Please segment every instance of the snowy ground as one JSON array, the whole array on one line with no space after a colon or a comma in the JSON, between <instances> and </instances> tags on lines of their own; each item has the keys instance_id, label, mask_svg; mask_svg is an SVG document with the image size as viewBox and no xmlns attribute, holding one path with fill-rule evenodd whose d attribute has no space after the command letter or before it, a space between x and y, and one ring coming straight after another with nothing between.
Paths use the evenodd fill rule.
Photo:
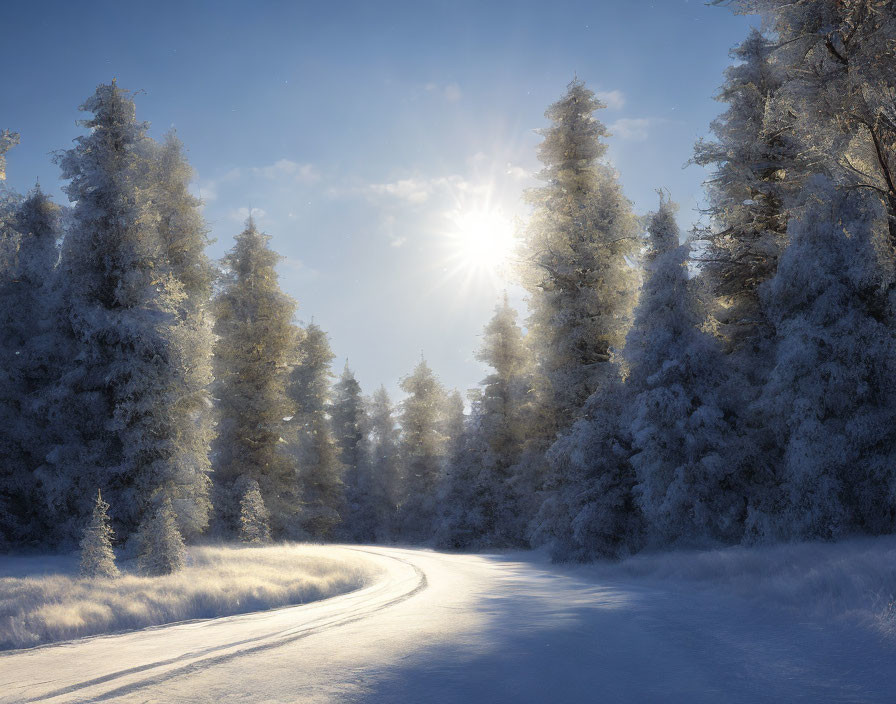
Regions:
<instances>
[{"instance_id":1,"label":"snowy ground","mask_svg":"<svg viewBox=\"0 0 896 704\"><path fill-rule=\"evenodd\" d=\"M383 570L384 578L361 590L304 606L171 626L0 655L0 701L393 702L892 702L896 697L896 641L886 625L890 618L885 595L892 584L896 540L887 538L846 543L639 557L620 565L556 568L533 553L470 556L390 548L326 547L327 553L338 557L359 550Z\"/></svg>"},{"instance_id":2,"label":"snowy ground","mask_svg":"<svg viewBox=\"0 0 896 704\"><path fill-rule=\"evenodd\" d=\"M82 637L194 619L230 615L310 602L360 588L378 577L375 567L357 554L335 553L322 547L287 545L273 547L205 546L189 548L187 569L171 576L150 578L137 575L134 561L122 563L123 575L116 579L78 579L78 556L8 557L0 559L0 649L19 648Z\"/></svg>"}]
</instances>

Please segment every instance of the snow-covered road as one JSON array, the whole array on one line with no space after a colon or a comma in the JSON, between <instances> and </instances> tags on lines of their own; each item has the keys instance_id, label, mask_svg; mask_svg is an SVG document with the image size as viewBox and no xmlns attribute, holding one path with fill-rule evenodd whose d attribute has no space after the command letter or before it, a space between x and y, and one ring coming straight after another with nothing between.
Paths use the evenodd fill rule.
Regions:
<instances>
[{"instance_id":1,"label":"snow-covered road","mask_svg":"<svg viewBox=\"0 0 896 704\"><path fill-rule=\"evenodd\" d=\"M597 582L586 570L558 570L525 553L495 556L450 555L421 550L335 547L331 550L363 550L386 570L386 578L363 590L306 605L206 621L184 623L0 655L0 702L54 701L225 702L782 702L896 702L896 650L891 642L862 630L790 619L775 611L758 610L732 597L641 582Z\"/></svg>"}]
</instances>

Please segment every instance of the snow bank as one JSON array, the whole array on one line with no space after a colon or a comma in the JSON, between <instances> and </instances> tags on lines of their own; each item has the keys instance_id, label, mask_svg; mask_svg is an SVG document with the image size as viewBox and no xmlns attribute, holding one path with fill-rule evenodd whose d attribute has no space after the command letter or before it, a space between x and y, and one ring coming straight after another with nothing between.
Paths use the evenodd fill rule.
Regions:
<instances>
[{"instance_id":1,"label":"snow bank","mask_svg":"<svg viewBox=\"0 0 896 704\"><path fill-rule=\"evenodd\" d=\"M135 564L122 564L123 576L117 579L82 579L77 576L77 558L70 556L0 558L0 649L27 647L51 642L193 619L217 617L315 601L350 591L372 583L380 569L358 553L323 547L287 545L272 547L206 546L189 548L188 566L179 573L161 577L138 577Z\"/></svg>"},{"instance_id":2,"label":"snow bank","mask_svg":"<svg viewBox=\"0 0 896 704\"><path fill-rule=\"evenodd\" d=\"M596 572L596 578L606 581L642 581L660 584L666 589L677 585L689 590L722 592L760 603L764 607L778 608L816 620L833 619L869 627L896 639L896 535L873 538L858 538L832 543L797 543L758 547L738 547L700 551L680 551L636 555L619 563L590 566L581 569Z\"/></svg>"}]
</instances>

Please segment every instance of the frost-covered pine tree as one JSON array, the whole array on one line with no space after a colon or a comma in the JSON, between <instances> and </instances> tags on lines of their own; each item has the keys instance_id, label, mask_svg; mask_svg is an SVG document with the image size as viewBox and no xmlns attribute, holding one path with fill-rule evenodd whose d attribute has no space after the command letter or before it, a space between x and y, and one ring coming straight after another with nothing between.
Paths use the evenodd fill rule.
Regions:
<instances>
[{"instance_id":1,"label":"frost-covered pine tree","mask_svg":"<svg viewBox=\"0 0 896 704\"><path fill-rule=\"evenodd\" d=\"M782 3L777 0L738 0L733 4L739 12L763 14L776 39L775 59L786 68L785 82L781 90L785 97L780 109L793 115L802 153L812 172L828 174L838 183L868 191L879 198L888 215L889 248L896 253L896 107L892 98L896 87L896 64L893 60L893 45L896 40L896 2L892 0L824 0Z\"/></svg>"},{"instance_id":2,"label":"frost-covered pine tree","mask_svg":"<svg viewBox=\"0 0 896 704\"><path fill-rule=\"evenodd\" d=\"M702 278L719 302L714 312L729 346L736 350L745 349L744 364L763 364L751 358L766 351L772 332L759 302L759 286L774 275L778 259L786 244L788 195L797 189L804 172L799 157L800 145L793 132L793 118L783 105L779 92L785 77L784 67L775 59L774 44L754 28L747 39L730 53L736 63L725 71L726 81L716 98L728 104L728 109L711 126L715 139L698 141L693 161L702 166L712 166L714 170L706 184L712 225L698 234L708 240L706 248L696 257L701 263Z\"/></svg>"},{"instance_id":3,"label":"frost-covered pine tree","mask_svg":"<svg viewBox=\"0 0 896 704\"><path fill-rule=\"evenodd\" d=\"M493 368L494 372L484 379L481 393L474 399L465 442L452 456L446 474L446 496L443 502L443 521L440 527L440 542L455 547L485 546L502 547L526 545L526 522L532 518L524 509L525 499L520 493L532 489L521 485L515 470L525 447L532 424L531 379L531 360L521 331L516 321L516 312L509 304L506 296L485 329L484 340L477 358Z\"/></svg>"},{"instance_id":4,"label":"frost-covered pine tree","mask_svg":"<svg viewBox=\"0 0 896 704\"><path fill-rule=\"evenodd\" d=\"M372 503L372 479L369 462L368 427L366 409L359 384L346 362L342 375L333 387L333 397L330 411L334 438L339 450L339 458L344 470L345 502L345 511L343 533L352 540L367 542L374 540L375 528Z\"/></svg>"},{"instance_id":5,"label":"frost-covered pine tree","mask_svg":"<svg viewBox=\"0 0 896 704\"><path fill-rule=\"evenodd\" d=\"M204 251L210 243L207 226L200 213L201 201L190 193L189 186L195 175L184 154L184 147L174 132L166 134L163 142L155 147L153 170L153 189L152 196L159 219L158 227L170 269L181 284L185 297L185 312L198 318L197 324L201 322L208 307L216 272L215 267Z\"/></svg>"},{"instance_id":6,"label":"frost-covered pine tree","mask_svg":"<svg viewBox=\"0 0 896 704\"><path fill-rule=\"evenodd\" d=\"M408 395L400 406L402 482L399 510L400 535L403 539L413 542L423 542L433 537L437 513L436 492L445 459L447 445L444 427L446 396L444 389L426 362L422 359L412 373L401 381L401 388Z\"/></svg>"},{"instance_id":7,"label":"frost-covered pine tree","mask_svg":"<svg viewBox=\"0 0 896 704\"><path fill-rule=\"evenodd\" d=\"M451 450L447 456L444 470L437 489L439 517L434 532L435 544L441 548L458 549L479 548L490 543L485 518L485 511L490 495L487 472L482 465L482 458L488 454L481 430L482 396L478 389L471 392L471 413L466 426L466 431L461 438L451 443Z\"/></svg>"},{"instance_id":8,"label":"frost-covered pine tree","mask_svg":"<svg viewBox=\"0 0 896 704\"><path fill-rule=\"evenodd\" d=\"M183 288L171 269L159 230L159 213L153 198L153 159L155 145L146 134L147 125L136 120L134 102L114 83L100 86L81 108L94 116L82 123L91 132L76 139L76 146L59 157L67 192L74 204L70 226L63 245L61 266L67 300L64 324L78 352L62 376L55 412L68 422L43 469L48 502L76 520L88 510L92 487L102 484L115 507L119 535L133 535L153 493L163 489L176 500L177 517L184 531L193 536L205 527L209 507L208 482L200 447L197 452L181 444L183 429L175 409L179 399L207 381L192 367L199 342L182 315Z\"/></svg>"},{"instance_id":9,"label":"frost-covered pine tree","mask_svg":"<svg viewBox=\"0 0 896 704\"><path fill-rule=\"evenodd\" d=\"M289 422L291 450L295 458L297 479L302 499L300 522L305 533L315 539L330 539L341 522L344 511L344 488L342 482L343 469L339 459L339 450L334 439L329 414L332 375L331 364L334 357L326 334L318 325L311 323L306 328L298 349L298 360L290 374L286 391L295 408L295 414Z\"/></svg>"},{"instance_id":10,"label":"frost-covered pine tree","mask_svg":"<svg viewBox=\"0 0 896 704\"><path fill-rule=\"evenodd\" d=\"M297 303L280 290L275 266L281 257L269 248L270 236L259 232L251 218L223 261L225 268L221 289L213 303L217 339L214 358L218 424L213 450L216 513L220 530L226 535L235 535L238 529L240 496L237 482L243 477L257 482L269 513L273 537L294 535L299 498L296 493L293 462L286 452L284 418L292 416L294 409L286 394L288 367L294 352L297 330L291 323Z\"/></svg>"},{"instance_id":11,"label":"frost-covered pine tree","mask_svg":"<svg viewBox=\"0 0 896 704\"><path fill-rule=\"evenodd\" d=\"M770 456L767 481L755 483L750 498L749 533L762 538L835 538L857 530L876 534L892 532L896 524L896 472L892 461L896 439L896 345L891 320L893 267L888 246L887 212L869 191L840 189L828 179L817 175L811 180L796 218L789 225L790 245L779 262L778 272L763 292L777 335L776 361L754 412L765 420L779 453Z\"/></svg>"},{"instance_id":12,"label":"frost-covered pine tree","mask_svg":"<svg viewBox=\"0 0 896 704\"><path fill-rule=\"evenodd\" d=\"M544 113L553 125L540 131L544 139L537 152L544 166L539 176L545 185L528 191L525 198L535 208L524 234L522 281L529 293L530 315L527 326L542 380L541 398L553 421L547 428L548 441L553 438L554 430L568 427L577 416L602 377L601 365L611 359L613 350L622 346L635 299L637 272L625 259L637 252L637 222L630 202L624 197L614 171L603 159L607 148L601 139L609 135L605 126L592 115L604 106L579 79L570 83L565 95Z\"/></svg>"},{"instance_id":13,"label":"frost-covered pine tree","mask_svg":"<svg viewBox=\"0 0 896 704\"><path fill-rule=\"evenodd\" d=\"M395 418L391 401L385 388L381 386L368 401L367 412L369 427L369 457L368 462L370 478L368 499L371 509L372 531L372 540L376 542L385 542L394 539L398 533L398 508L401 486L401 465L399 453L399 433Z\"/></svg>"},{"instance_id":14,"label":"frost-covered pine tree","mask_svg":"<svg viewBox=\"0 0 896 704\"><path fill-rule=\"evenodd\" d=\"M111 542L114 535L113 531L109 524L108 512L109 506L102 498L101 492L98 490L91 519L84 531L80 544L80 576L90 578L101 577L112 578L119 575L119 571L115 563L115 557Z\"/></svg>"},{"instance_id":15,"label":"frost-covered pine tree","mask_svg":"<svg viewBox=\"0 0 896 704\"><path fill-rule=\"evenodd\" d=\"M58 379L57 370L64 359L65 348L57 327L57 315L60 301L56 284L57 242L60 232L60 210L38 187L10 213L3 228L3 243L9 245L11 255L0 273L0 405L0 452L5 460L0 471L0 504L7 506L7 511L0 511L0 532L10 543L45 543L53 532L54 517L45 510L39 470L51 446L47 396Z\"/></svg>"},{"instance_id":16,"label":"frost-covered pine tree","mask_svg":"<svg viewBox=\"0 0 896 704\"><path fill-rule=\"evenodd\" d=\"M634 497L635 476L630 464L631 436L621 420L628 407L628 396L622 381L622 374L617 364L611 362L600 366L603 376L595 393L589 398L582 417L551 446L546 456L549 471L541 493L542 502L530 528L534 544L547 544L555 561L586 561L598 558L617 558L634 552L643 545L641 519Z\"/></svg>"},{"instance_id":17,"label":"frost-covered pine tree","mask_svg":"<svg viewBox=\"0 0 896 704\"><path fill-rule=\"evenodd\" d=\"M630 461L638 480L635 491L649 541L657 545L708 540L735 542L741 537L745 500L735 431L731 424L735 394L726 384L724 360L715 340L701 330L705 315L689 284L687 269L689 244L681 245L674 204L661 196L659 210L650 218L647 275L624 352L629 371L626 383L630 399L624 421L629 427L633 453Z\"/></svg>"},{"instance_id":18,"label":"frost-covered pine tree","mask_svg":"<svg viewBox=\"0 0 896 704\"><path fill-rule=\"evenodd\" d=\"M210 241L200 211L201 202L190 194L189 186L194 174L183 153L183 146L173 133L169 133L161 145L155 145L151 193L165 260L182 298L177 305L179 342L176 372L180 378L180 392L174 395L167 409L171 425L177 429L178 441L172 451L171 463L178 469L167 486L184 536L190 540L207 524L211 506L207 499L198 500L198 496L208 496L210 489L209 475L211 468L209 449L214 432L211 395L213 339L210 312L212 285L216 272L205 251Z\"/></svg>"},{"instance_id":19,"label":"frost-covered pine tree","mask_svg":"<svg viewBox=\"0 0 896 704\"><path fill-rule=\"evenodd\" d=\"M243 542L255 544L262 544L270 541L269 517L259 486L256 481L249 479L242 483L243 487L242 496L240 502L239 538Z\"/></svg>"},{"instance_id":20,"label":"frost-covered pine tree","mask_svg":"<svg viewBox=\"0 0 896 704\"><path fill-rule=\"evenodd\" d=\"M163 499L155 498L156 505L153 510L147 511L140 528L140 548L138 564L142 573L153 576L160 576L173 573L183 568L186 562L186 549L177 522L170 498L165 495Z\"/></svg>"}]
</instances>

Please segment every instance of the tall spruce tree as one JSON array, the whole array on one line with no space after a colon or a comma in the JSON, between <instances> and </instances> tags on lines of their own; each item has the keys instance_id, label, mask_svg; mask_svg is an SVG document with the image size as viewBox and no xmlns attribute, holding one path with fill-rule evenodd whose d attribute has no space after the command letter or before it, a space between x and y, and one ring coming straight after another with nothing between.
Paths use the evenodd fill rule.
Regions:
<instances>
[{"instance_id":1,"label":"tall spruce tree","mask_svg":"<svg viewBox=\"0 0 896 704\"><path fill-rule=\"evenodd\" d=\"M769 458L768 479L752 485L748 530L759 538L834 538L854 532L889 533L896 527L896 475L892 464L896 416L896 342L885 308L892 271L888 259L886 213L879 200L866 191L838 189L829 179L818 176L811 180L798 218L794 218L789 233L791 243L764 295L778 335L775 363L756 409L773 435L778 452Z\"/></svg>"},{"instance_id":2,"label":"tall spruce tree","mask_svg":"<svg viewBox=\"0 0 896 704\"><path fill-rule=\"evenodd\" d=\"M609 135L605 126L592 115L604 106L580 80L571 81L565 95L544 113L553 125L538 132L545 137L537 152L544 166L539 176L545 185L527 191L526 198L534 210L524 234L523 282L529 293L530 315L527 326L542 378L541 400L551 415L548 439L553 438L553 431L568 427L579 414L589 396L596 390L602 375L601 368L622 345L633 305L638 273L625 260L637 252L637 222L630 203L623 195L612 168L603 160L607 147L601 140Z\"/></svg>"},{"instance_id":3,"label":"tall spruce tree","mask_svg":"<svg viewBox=\"0 0 896 704\"><path fill-rule=\"evenodd\" d=\"M190 194L189 186L194 174L183 153L183 146L173 133L167 134L162 145L155 145L151 194L165 259L182 297L177 306L182 342L177 366L181 376L181 392L174 397L168 408L171 425L177 429L178 441L171 460L179 469L180 478L168 487L184 538L195 538L197 527L206 525L211 506L207 501L198 502L192 497L198 486L206 496L210 490L210 446L214 433L211 395L213 340L210 312L212 285L217 272L205 252L210 241L200 211L201 202Z\"/></svg>"},{"instance_id":4,"label":"tall spruce tree","mask_svg":"<svg viewBox=\"0 0 896 704\"><path fill-rule=\"evenodd\" d=\"M0 507L0 532L10 543L45 543L52 533L52 522L44 507L39 469L51 448L49 420L46 402L47 395L57 381L57 370L63 360L64 345L59 345L56 318L60 301L56 286L57 240L60 234L60 210L38 187L10 215L3 235L13 254L0 275L0 346L2 377L0 384L0 452L5 460L0 471Z\"/></svg>"},{"instance_id":5,"label":"tall spruce tree","mask_svg":"<svg viewBox=\"0 0 896 704\"><path fill-rule=\"evenodd\" d=\"M369 421L369 492L367 497L370 507L371 524L370 529L371 539L376 542L392 541L398 534L398 508L401 486L401 473L399 433L395 418L391 401L385 388L381 386L367 402L367 414ZM366 526L362 526L366 535Z\"/></svg>"},{"instance_id":6,"label":"tall spruce tree","mask_svg":"<svg viewBox=\"0 0 896 704\"><path fill-rule=\"evenodd\" d=\"M342 375L334 386L331 413L334 438L339 450L339 458L344 470L345 500L344 533L350 539L362 542L368 542L374 540L374 522L372 501L372 479L369 462L370 458L367 415L360 385L346 362Z\"/></svg>"},{"instance_id":7,"label":"tall spruce tree","mask_svg":"<svg viewBox=\"0 0 896 704\"><path fill-rule=\"evenodd\" d=\"M614 361L600 366L604 376L585 406L583 417L557 439L546 454L548 470L540 496L542 500L530 529L533 543L547 545L555 561L587 561L599 558L617 558L634 552L643 545L643 530L641 516L634 498L635 476L629 461L632 441L629 430L621 420L628 407L629 398L623 383L622 371Z\"/></svg>"},{"instance_id":8,"label":"tall spruce tree","mask_svg":"<svg viewBox=\"0 0 896 704\"><path fill-rule=\"evenodd\" d=\"M483 546L504 547L526 545L526 516L520 491L528 487L520 486L515 471L527 441L532 419L531 384L531 361L522 332L516 321L516 311L509 305L506 294L503 303L496 308L495 315L485 328L484 340L477 358L495 370L483 380L483 390L474 400L465 443L453 453L447 473L446 497L443 503L444 516L440 541L453 547Z\"/></svg>"},{"instance_id":9,"label":"tall spruce tree","mask_svg":"<svg viewBox=\"0 0 896 704\"><path fill-rule=\"evenodd\" d=\"M690 287L686 268L690 245L680 243L674 204L661 197L660 207L650 220L648 273L624 351L629 370L627 389L631 399L625 422L630 425L633 456L631 460L637 479L636 493L649 540L655 544L709 540L732 542L741 538L745 506L745 491L740 470L736 434L731 422L736 395L726 384L724 360L715 340L702 330L705 315Z\"/></svg>"},{"instance_id":10,"label":"tall spruce tree","mask_svg":"<svg viewBox=\"0 0 896 704\"><path fill-rule=\"evenodd\" d=\"M525 456L516 473L531 486L540 488L541 504L530 528L534 540L551 542L557 559L584 559L590 555L618 552L626 537L629 482L617 460L625 454L613 440L615 433L601 438L583 438L587 433L615 425L591 397L603 399L605 406L619 410L618 371L613 359L624 341L635 300L638 275L629 260L638 251L637 220L618 183L615 172L605 161L607 128L592 115L604 106L580 80L571 82L565 95L545 112L553 124L540 132L545 137L537 153L544 166L539 176L546 184L527 193L527 200L535 207L525 232L523 282L530 294L529 341L539 365L535 387L541 411ZM610 443L599 462L582 465L582 456L573 450L582 441L592 450L596 443ZM616 512L598 517L601 495L609 498ZM560 432L562 436L547 455L543 455ZM572 428L577 418L587 419Z\"/></svg>"},{"instance_id":11,"label":"tall spruce tree","mask_svg":"<svg viewBox=\"0 0 896 704\"><path fill-rule=\"evenodd\" d=\"M693 161L702 166L713 166L714 170L706 184L712 225L700 234L708 240L708 245L699 256L703 278L718 301L715 313L729 346L737 350L745 347L748 355L761 354L773 333L760 305L759 287L774 275L778 259L786 244L788 195L798 189L803 173L799 158L800 145L793 131L793 118L781 105L783 98L779 93L785 74L774 53L774 44L755 28L745 41L730 53L736 64L726 70L726 82L716 98L728 104L728 110L711 125L715 140L698 140Z\"/></svg>"},{"instance_id":12,"label":"tall spruce tree","mask_svg":"<svg viewBox=\"0 0 896 704\"><path fill-rule=\"evenodd\" d=\"M423 542L433 537L437 513L436 500L436 491L444 464L447 445L444 429L446 395L442 386L426 362L422 359L411 374L402 380L401 387L407 396L401 405L401 440L402 484L399 510L400 534L403 539L413 542Z\"/></svg>"},{"instance_id":13,"label":"tall spruce tree","mask_svg":"<svg viewBox=\"0 0 896 704\"><path fill-rule=\"evenodd\" d=\"M313 322L307 326L298 349L298 359L290 374L287 391L296 411L289 423L290 439L295 460L297 476L303 502L300 522L305 533L315 539L331 539L343 519L344 507L343 467L339 459L340 451L335 442L329 414L332 376L331 364L334 357L325 332Z\"/></svg>"},{"instance_id":14,"label":"tall spruce tree","mask_svg":"<svg viewBox=\"0 0 896 704\"><path fill-rule=\"evenodd\" d=\"M217 400L218 432L213 448L216 512L221 531L226 535L234 535L238 529L240 478L257 482L270 516L271 528L275 538L296 534L299 503L294 476L293 462L286 452L284 419L294 414L294 408L286 394L288 367L293 357L297 332L291 321L296 307L295 301L281 291L275 267L280 258L270 247L270 236L260 232L251 219L224 260L225 271L221 288L213 303L217 340L214 359L215 375L214 394Z\"/></svg>"},{"instance_id":15,"label":"tall spruce tree","mask_svg":"<svg viewBox=\"0 0 896 704\"><path fill-rule=\"evenodd\" d=\"M488 544L489 538L485 518L485 507L488 502L490 487L481 461L486 452L481 426L482 422L482 394L476 389L471 391L471 413L467 423L466 431L460 439L451 442L444 469L437 488L439 517L434 532L435 544L440 547L452 549L478 548Z\"/></svg>"},{"instance_id":16,"label":"tall spruce tree","mask_svg":"<svg viewBox=\"0 0 896 704\"><path fill-rule=\"evenodd\" d=\"M66 322L79 353L63 376L58 413L68 417L70 425L50 455L46 472L49 501L76 522L88 511L92 488L102 486L116 507L116 519L123 536L133 535L153 496L161 489L176 499L177 519L184 533L196 534L206 526L209 507L204 449L183 446L179 417L173 410L182 397L208 381L192 367L201 343L182 315L183 288L170 267L159 229L159 212L152 199L154 143L146 136L147 125L136 120L134 102L114 83L100 86L81 108L95 116L81 123L91 131L76 140L76 146L59 157L68 196L75 203L61 258L68 299Z\"/></svg>"},{"instance_id":17,"label":"tall spruce tree","mask_svg":"<svg viewBox=\"0 0 896 704\"><path fill-rule=\"evenodd\" d=\"M802 152L811 172L828 174L839 185L868 191L876 195L884 206L887 217L890 251L896 253L896 107L892 98L896 87L896 0L824 0L781 3L776 0L737 0L733 4L738 11L746 13L762 12L776 38L775 58L786 70L781 108L794 116Z\"/></svg>"}]
</instances>

